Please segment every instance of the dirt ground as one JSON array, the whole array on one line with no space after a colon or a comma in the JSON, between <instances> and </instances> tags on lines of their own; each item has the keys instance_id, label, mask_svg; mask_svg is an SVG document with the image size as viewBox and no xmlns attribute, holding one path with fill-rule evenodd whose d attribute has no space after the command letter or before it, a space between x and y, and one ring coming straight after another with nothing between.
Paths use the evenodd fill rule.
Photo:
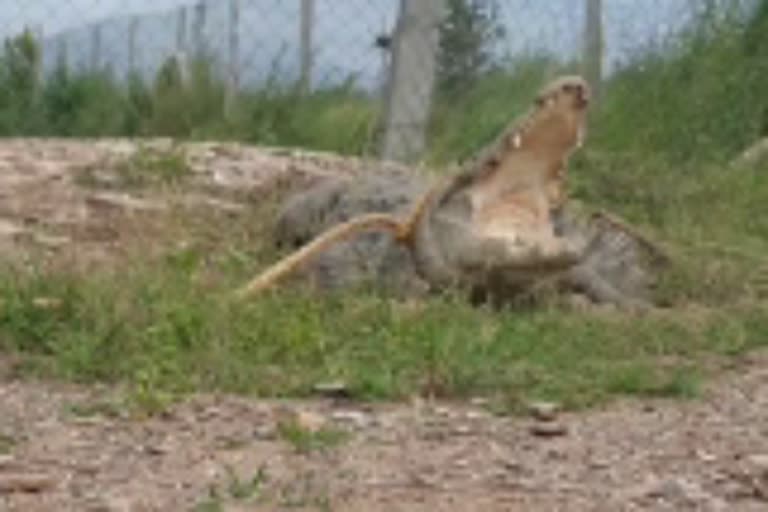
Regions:
<instances>
[{"instance_id":1,"label":"dirt ground","mask_svg":"<svg viewBox=\"0 0 768 512\"><path fill-rule=\"evenodd\" d=\"M223 396L194 396L157 419L141 420L109 415L110 392L106 390L86 390L50 383L19 382L5 377L0 384L0 439L5 439L7 454L0 456L0 483L27 478L32 492L0 492L0 510L19 511L319 510L358 511L617 511L629 510L764 511L768 504L768 353L740 363L741 367L712 385L703 398L685 402L630 400L586 413L558 414L554 420L499 417L488 414L480 404L419 403L366 405L331 399L280 403ZM344 437L306 451L280 428L282 417L292 417L308 429L345 433Z\"/></svg>"},{"instance_id":2,"label":"dirt ground","mask_svg":"<svg viewBox=\"0 0 768 512\"><path fill-rule=\"evenodd\" d=\"M0 357L0 511L226 511L265 510L375 511L616 511L633 510L768 511L768 353L755 353L740 361L709 385L701 397L689 401L623 400L584 413L559 413L540 403L528 417L500 417L488 412L481 400L453 403L362 404L339 398L322 397L309 401L278 402L227 396L194 396L152 419L132 418L116 405L120 391L17 379L12 359ZM138 150L126 141L10 141L0 142L0 254L48 253L95 260L112 258L121 249L121 219L142 215L151 220L168 206L157 198L108 186L114 175L103 171ZM287 159L284 152L256 150L235 145L198 145L190 147L188 154L194 174L194 185L185 197L204 208L237 212L251 194L287 182L320 179L330 173L353 173L366 164L304 153Z\"/></svg>"}]
</instances>

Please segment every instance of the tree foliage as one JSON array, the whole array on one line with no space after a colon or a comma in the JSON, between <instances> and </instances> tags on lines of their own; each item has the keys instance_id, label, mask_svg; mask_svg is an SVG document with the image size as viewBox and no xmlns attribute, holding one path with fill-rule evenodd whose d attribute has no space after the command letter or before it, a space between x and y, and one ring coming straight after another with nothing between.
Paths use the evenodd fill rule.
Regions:
<instances>
[{"instance_id":1,"label":"tree foliage","mask_svg":"<svg viewBox=\"0 0 768 512\"><path fill-rule=\"evenodd\" d=\"M19 35L5 40L3 47L3 53L0 59L0 110L7 112L0 121L0 133L6 134L13 132L27 133L33 129L36 122L36 117L28 114L37 110L40 87L41 51L31 31L26 30Z\"/></svg>"},{"instance_id":2,"label":"tree foliage","mask_svg":"<svg viewBox=\"0 0 768 512\"><path fill-rule=\"evenodd\" d=\"M447 16L440 30L440 48L438 64L438 86L441 92L451 95L472 84L492 67L494 59L493 46L504 34L504 29L498 21L498 0L447 0L448 11Z\"/></svg>"}]
</instances>

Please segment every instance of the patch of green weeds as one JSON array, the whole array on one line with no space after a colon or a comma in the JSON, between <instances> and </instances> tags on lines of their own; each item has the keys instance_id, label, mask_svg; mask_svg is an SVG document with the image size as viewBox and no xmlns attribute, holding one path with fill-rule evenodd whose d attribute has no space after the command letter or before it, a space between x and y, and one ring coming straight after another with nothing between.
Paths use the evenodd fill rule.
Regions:
<instances>
[{"instance_id":1,"label":"patch of green weeds","mask_svg":"<svg viewBox=\"0 0 768 512\"><path fill-rule=\"evenodd\" d=\"M340 445L349 438L349 433L340 429L328 427L323 427L315 431L303 427L295 423L287 422L289 423L279 425L278 432L281 438L288 443L299 453L306 454L318 451L325 451L330 450Z\"/></svg>"},{"instance_id":2,"label":"patch of green weeds","mask_svg":"<svg viewBox=\"0 0 768 512\"><path fill-rule=\"evenodd\" d=\"M188 163L186 154L181 146L176 146L166 149L160 149L142 145L132 156L115 167L120 186L128 188L141 188L150 186L175 185L180 183L191 175L192 171Z\"/></svg>"},{"instance_id":3,"label":"patch of green weeds","mask_svg":"<svg viewBox=\"0 0 768 512\"><path fill-rule=\"evenodd\" d=\"M4 434L0 433L0 454L5 455L10 454L16 445L17 443L16 439L9 435Z\"/></svg>"}]
</instances>

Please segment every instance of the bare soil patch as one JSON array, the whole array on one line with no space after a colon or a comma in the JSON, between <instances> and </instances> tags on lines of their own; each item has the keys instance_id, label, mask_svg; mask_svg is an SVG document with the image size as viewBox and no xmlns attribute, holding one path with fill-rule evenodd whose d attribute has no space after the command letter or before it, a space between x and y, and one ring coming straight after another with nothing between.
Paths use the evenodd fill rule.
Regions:
<instances>
[{"instance_id":1,"label":"bare soil patch","mask_svg":"<svg viewBox=\"0 0 768 512\"><path fill-rule=\"evenodd\" d=\"M20 474L43 476L49 483L36 492L0 492L0 506L9 511L102 510L126 511L195 510L542 510L721 510L760 511L768 505L768 374L765 354L744 361L740 370L713 383L703 398L687 402L626 400L586 414L558 414L553 421L559 427L543 433L540 419L493 416L479 404L425 403L371 405L329 400L280 402L222 396L195 396L153 419L130 418L121 413L113 392L46 383L21 382L5 379L0 385L0 436L5 443L0 462L0 482ZM336 440L304 445L281 429L280 417L292 412L304 428L340 433Z\"/></svg>"}]
</instances>

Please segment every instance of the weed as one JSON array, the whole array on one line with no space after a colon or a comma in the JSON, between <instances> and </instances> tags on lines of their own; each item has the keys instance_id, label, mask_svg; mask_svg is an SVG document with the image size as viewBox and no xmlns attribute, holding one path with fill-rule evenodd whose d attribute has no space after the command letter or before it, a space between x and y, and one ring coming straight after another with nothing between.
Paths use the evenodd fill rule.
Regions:
<instances>
[{"instance_id":1,"label":"weed","mask_svg":"<svg viewBox=\"0 0 768 512\"><path fill-rule=\"evenodd\" d=\"M5 455L10 454L17 443L15 438L9 435L4 434L0 433L0 454Z\"/></svg>"},{"instance_id":2,"label":"weed","mask_svg":"<svg viewBox=\"0 0 768 512\"><path fill-rule=\"evenodd\" d=\"M211 485L208 490L208 495L192 509L196 512L217 512L225 510L225 503L230 500L234 500L240 502L251 502L260 499L267 479L267 474L264 468L260 467L251 478L244 480L236 473L232 467L226 465L225 470L227 475L225 485Z\"/></svg>"},{"instance_id":3,"label":"weed","mask_svg":"<svg viewBox=\"0 0 768 512\"><path fill-rule=\"evenodd\" d=\"M342 430L328 427L324 427L315 431L305 428L295 423L280 424L278 431L281 438L288 443L299 453L306 454L317 451L326 451L334 448L338 446L348 439L348 433Z\"/></svg>"},{"instance_id":4,"label":"weed","mask_svg":"<svg viewBox=\"0 0 768 512\"><path fill-rule=\"evenodd\" d=\"M228 493L234 499L241 501L253 500L259 497L267 480L266 468L260 467L251 478L244 480L237 475L232 468L228 467L227 470L229 483L228 484Z\"/></svg>"},{"instance_id":5,"label":"weed","mask_svg":"<svg viewBox=\"0 0 768 512\"><path fill-rule=\"evenodd\" d=\"M191 176L192 171L188 164L186 154L182 146L174 145L169 148L159 148L146 145L139 145L137 151L129 157L114 164L91 165L83 167L75 176L75 180L78 185L91 188L140 189L150 187L164 187L178 185Z\"/></svg>"},{"instance_id":6,"label":"weed","mask_svg":"<svg viewBox=\"0 0 768 512\"><path fill-rule=\"evenodd\" d=\"M191 170L187 163L186 154L180 147L175 147L165 150L147 147L139 147L138 151L128 159L117 166L116 170L120 187L141 188L153 185L172 185L177 184L191 175Z\"/></svg>"},{"instance_id":7,"label":"weed","mask_svg":"<svg viewBox=\"0 0 768 512\"><path fill-rule=\"evenodd\" d=\"M122 416L124 408L122 404L112 400L102 400L96 401L67 404L65 408L66 413L78 418L90 418L99 417L116 418Z\"/></svg>"},{"instance_id":8,"label":"weed","mask_svg":"<svg viewBox=\"0 0 768 512\"><path fill-rule=\"evenodd\" d=\"M222 497L220 497L218 492L215 487L209 488L208 496L206 497L193 507L193 512L224 512L224 501Z\"/></svg>"}]
</instances>

